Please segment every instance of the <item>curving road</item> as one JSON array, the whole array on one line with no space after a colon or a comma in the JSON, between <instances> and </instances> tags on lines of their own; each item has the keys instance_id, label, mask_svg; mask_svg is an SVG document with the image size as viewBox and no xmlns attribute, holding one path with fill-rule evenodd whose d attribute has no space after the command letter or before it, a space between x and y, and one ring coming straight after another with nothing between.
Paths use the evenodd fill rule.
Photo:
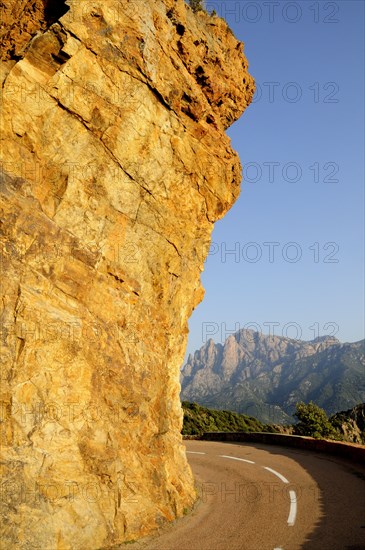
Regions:
<instances>
[{"instance_id":1,"label":"curving road","mask_svg":"<svg viewBox=\"0 0 365 550\"><path fill-rule=\"evenodd\" d=\"M158 535L133 544L133 550L292 550L298 549L315 550L365 550L365 465L360 465L310 452L276 446L195 441L186 441L188 458L199 487L200 501L191 514L160 531Z\"/></svg>"}]
</instances>

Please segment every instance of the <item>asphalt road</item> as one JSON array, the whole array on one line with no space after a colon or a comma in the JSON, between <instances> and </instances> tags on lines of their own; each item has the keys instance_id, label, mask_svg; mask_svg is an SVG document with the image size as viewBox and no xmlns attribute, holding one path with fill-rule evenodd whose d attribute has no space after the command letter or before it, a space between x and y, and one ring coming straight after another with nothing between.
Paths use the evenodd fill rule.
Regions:
<instances>
[{"instance_id":1,"label":"asphalt road","mask_svg":"<svg viewBox=\"0 0 365 550\"><path fill-rule=\"evenodd\" d=\"M199 488L200 499L194 510L185 517L162 529L157 536L147 538L130 546L135 550L292 550L298 549L313 550L365 550L365 465L353 464L344 460L305 451L275 446L194 441L186 441L188 457Z\"/></svg>"}]
</instances>

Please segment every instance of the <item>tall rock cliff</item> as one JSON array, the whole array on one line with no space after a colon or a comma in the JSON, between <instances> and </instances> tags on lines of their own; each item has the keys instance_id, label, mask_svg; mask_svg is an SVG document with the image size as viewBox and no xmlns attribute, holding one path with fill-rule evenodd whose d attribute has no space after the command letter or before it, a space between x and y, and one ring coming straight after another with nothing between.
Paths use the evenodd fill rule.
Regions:
<instances>
[{"instance_id":1,"label":"tall rock cliff","mask_svg":"<svg viewBox=\"0 0 365 550\"><path fill-rule=\"evenodd\" d=\"M1 1L2 17L1 210L1 411L1 540L5 548L96 549L141 536L180 514L195 501L194 484L180 436L182 414L179 399L179 371L186 345L188 317L204 295L200 280L214 222L225 214L239 194L240 164L224 131L249 105L255 88L241 46L223 20L205 13L194 13L183 0L23 1Z\"/></svg>"}]
</instances>

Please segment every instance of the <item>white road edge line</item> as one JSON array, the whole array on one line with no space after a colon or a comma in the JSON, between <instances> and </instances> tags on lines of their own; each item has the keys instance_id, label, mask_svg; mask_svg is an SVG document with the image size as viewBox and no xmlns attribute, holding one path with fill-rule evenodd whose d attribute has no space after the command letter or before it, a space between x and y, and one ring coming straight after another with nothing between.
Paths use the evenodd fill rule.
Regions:
<instances>
[{"instance_id":1,"label":"white road edge line","mask_svg":"<svg viewBox=\"0 0 365 550\"><path fill-rule=\"evenodd\" d=\"M290 504L290 509L289 513L288 520L287 519L288 526L294 526L296 518L297 512L297 499L295 491L290 490L289 492Z\"/></svg>"},{"instance_id":2,"label":"white road edge line","mask_svg":"<svg viewBox=\"0 0 365 550\"><path fill-rule=\"evenodd\" d=\"M198 452L190 451L186 451L187 454L193 454L204 455L207 453L203 452Z\"/></svg>"},{"instance_id":3,"label":"white road edge line","mask_svg":"<svg viewBox=\"0 0 365 550\"><path fill-rule=\"evenodd\" d=\"M227 458L229 459L241 461L252 464L254 464L256 463L250 460L245 459L231 456L225 455L218 455L223 458Z\"/></svg>"},{"instance_id":4,"label":"white road edge line","mask_svg":"<svg viewBox=\"0 0 365 550\"><path fill-rule=\"evenodd\" d=\"M269 471L275 475L282 481L287 484L289 484L289 481L281 474L275 470L272 469L268 467L262 467L265 469Z\"/></svg>"}]
</instances>

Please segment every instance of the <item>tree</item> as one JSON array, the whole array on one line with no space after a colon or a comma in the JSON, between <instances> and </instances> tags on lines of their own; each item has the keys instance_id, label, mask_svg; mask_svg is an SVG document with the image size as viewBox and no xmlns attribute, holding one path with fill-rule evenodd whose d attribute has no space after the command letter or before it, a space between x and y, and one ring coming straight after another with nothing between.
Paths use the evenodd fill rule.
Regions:
<instances>
[{"instance_id":1,"label":"tree","mask_svg":"<svg viewBox=\"0 0 365 550\"><path fill-rule=\"evenodd\" d=\"M294 433L297 435L301 435L308 436L320 439L321 438L340 439L340 436L331 423L328 418L326 412L314 403L312 402L306 404L302 402L296 403L296 411L294 415L299 421L294 427Z\"/></svg>"}]
</instances>

